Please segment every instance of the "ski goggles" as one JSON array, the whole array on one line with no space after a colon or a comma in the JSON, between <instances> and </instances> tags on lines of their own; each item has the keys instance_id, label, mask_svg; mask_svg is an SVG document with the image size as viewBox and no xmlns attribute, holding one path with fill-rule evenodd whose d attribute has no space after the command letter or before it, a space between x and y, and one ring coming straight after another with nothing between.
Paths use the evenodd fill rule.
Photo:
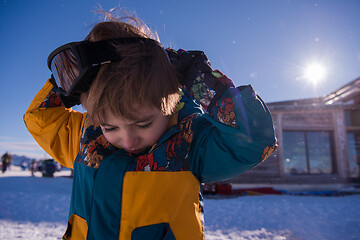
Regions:
<instances>
[{"instance_id":1,"label":"ski goggles","mask_svg":"<svg viewBox=\"0 0 360 240\"><path fill-rule=\"evenodd\" d=\"M51 80L52 84L57 87L57 92L66 107L70 107L80 103L80 94L87 91L95 78L101 66L101 65L117 61L121 61L122 57L120 52L116 50L116 46L120 44L142 44L150 42L154 43L162 48L161 44L153 39L138 37L130 37L128 38L119 38L93 42L87 40L79 42L72 42L59 47L52 52L48 57L47 64L52 73Z\"/></svg>"}]
</instances>

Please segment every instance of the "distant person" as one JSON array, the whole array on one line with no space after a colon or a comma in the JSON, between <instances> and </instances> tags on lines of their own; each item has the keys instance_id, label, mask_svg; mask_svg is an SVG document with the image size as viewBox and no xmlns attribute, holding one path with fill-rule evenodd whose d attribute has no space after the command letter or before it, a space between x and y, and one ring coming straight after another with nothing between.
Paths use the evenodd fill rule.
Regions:
<instances>
[{"instance_id":1,"label":"distant person","mask_svg":"<svg viewBox=\"0 0 360 240\"><path fill-rule=\"evenodd\" d=\"M204 239L204 234L202 198L200 192L200 184L228 179L236 176L260 163L274 151L276 143L271 115L265 104L250 85L235 88L232 81L219 71L213 70L203 52L164 49L158 39L141 20L133 16L117 18L105 12L108 20L95 25L84 41L67 44L53 51L48 58L48 65L52 72L51 78L34 98L24 117L28 130L45 151L64 166L74 169L73 188L68 227L63 239L186 239ZM75 112L70 107L81 103L88 113Z\"/></svg>"},{"instance_id":2,"label":"distant person","mask_svg":"<svg viewBox=\"0 0 360 240\"><path fill-rule=\"evenodd\" d=\"M34 159L33 158L30 164L31 175L34 176L36 175L34 174L37 170L38 165L36 160Z\"/></svg>"},{"instance_id":3,"label":"distant person","mask_svg":"<svg viewBox=\"0 0 360 240\"><path fill-rule=\"evenodd\" d=\"M2 162L2 173L5 173L9 165L10 167L12 159L12 155L10 155L7 151L5 154L3 154L1 158Z\"/></svg>"},{"instance_id":4,"label":"distant person","mask_svg":"<svg viewBox=\"0 0 360 240\"><path fill-rule=\"evenodd\" d=\"M25 160L24 159L21 163L21 167L24 172L27 168L27 164Z\"/></svg>"}]
</instances>

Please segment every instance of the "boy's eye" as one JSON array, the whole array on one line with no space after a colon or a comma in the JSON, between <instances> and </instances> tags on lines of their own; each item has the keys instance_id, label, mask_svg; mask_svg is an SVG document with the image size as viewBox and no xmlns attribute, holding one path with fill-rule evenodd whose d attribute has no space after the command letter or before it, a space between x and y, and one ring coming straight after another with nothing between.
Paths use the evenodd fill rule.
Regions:
<instances>
[{"instance_id":1,"label":"boy's eye","mask_svg":"<svg viewBox=\"0 0 360 240\"><path fill-rule=\"evenodd\" d=\"M143 129L150 128L152 124L152 123L151 121L150 123L148 123L144 125L138 125L136 126Z\"/></svg>"},{"instance_id":2,"label":"boy's eye","mask_svg":"<svg viewBox=\"0 0 360 240\"><path fill-rule=\"evenodd\" d=\"M116 127L111 127L107 128L103 128L103 129L105 132L109 132L113 131L117 129Z\"/></svg>"}]
</instances>

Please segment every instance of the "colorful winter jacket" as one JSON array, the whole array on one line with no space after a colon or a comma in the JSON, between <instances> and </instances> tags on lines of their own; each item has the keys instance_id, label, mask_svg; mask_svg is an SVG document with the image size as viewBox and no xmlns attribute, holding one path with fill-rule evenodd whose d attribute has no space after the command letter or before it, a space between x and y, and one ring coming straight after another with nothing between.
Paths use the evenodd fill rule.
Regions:
<instances>
[{"instance_id":1,"label":"colorful winter jacket","mask_svg":"<svg viewBox=\"0 0 360 240\"><path fill-rule=\"evenodd\" d=\"M105 139L99 126L89 122L85 114L64 107L55 93L55 89L49 80L35 97L24 116L24 120L28 129L34 138L45 151L64 166L74 169L74 174L68 226L63 239L185 239L204 239L203 205L200 190L200 184L228 179L236 176L260 163L275 150L276 143L271 115L263 101L258 97L251 86L233 87L226 88L220 96L205 86L200 74L190 89L184 90L176 112L171 117L168 130L155 145L148 149L146 153L134 155L112 145ZM231 81L218 71L213 71L211 75L220 81ZM203 98L196 101L193 97L203 97L210 96L207 100Z\"/></svg>"}]
</instances>

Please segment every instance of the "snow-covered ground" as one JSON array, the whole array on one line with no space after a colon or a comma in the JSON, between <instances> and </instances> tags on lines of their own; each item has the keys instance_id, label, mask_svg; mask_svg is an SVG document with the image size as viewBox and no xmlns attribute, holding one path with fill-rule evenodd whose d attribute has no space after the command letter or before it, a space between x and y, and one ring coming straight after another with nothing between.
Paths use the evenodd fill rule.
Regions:
<instances>
[{"instance_id":1,"label":"snow-covered ground","mask_svg":"<svg viewBox=\"0 0 360 240\"><path fill-rule=\"evenodd\" d=\"M249 239L253 240L266 239L322 240L343 239L347 240L360 239L360 195L328 197L276 195L266 195L262 196L250 196L222 199L205 199L205 209L206 239L212 240L219 239ZM44 178L37 174L33 178L29 171L21 171L19 167L14 166L4 174L0 174L0 240L17 239L60 239L66 227L70 198L72 179L63 176L70 175L69 171L58 172L55 178Z\"/></svg>"}]
</instances>

